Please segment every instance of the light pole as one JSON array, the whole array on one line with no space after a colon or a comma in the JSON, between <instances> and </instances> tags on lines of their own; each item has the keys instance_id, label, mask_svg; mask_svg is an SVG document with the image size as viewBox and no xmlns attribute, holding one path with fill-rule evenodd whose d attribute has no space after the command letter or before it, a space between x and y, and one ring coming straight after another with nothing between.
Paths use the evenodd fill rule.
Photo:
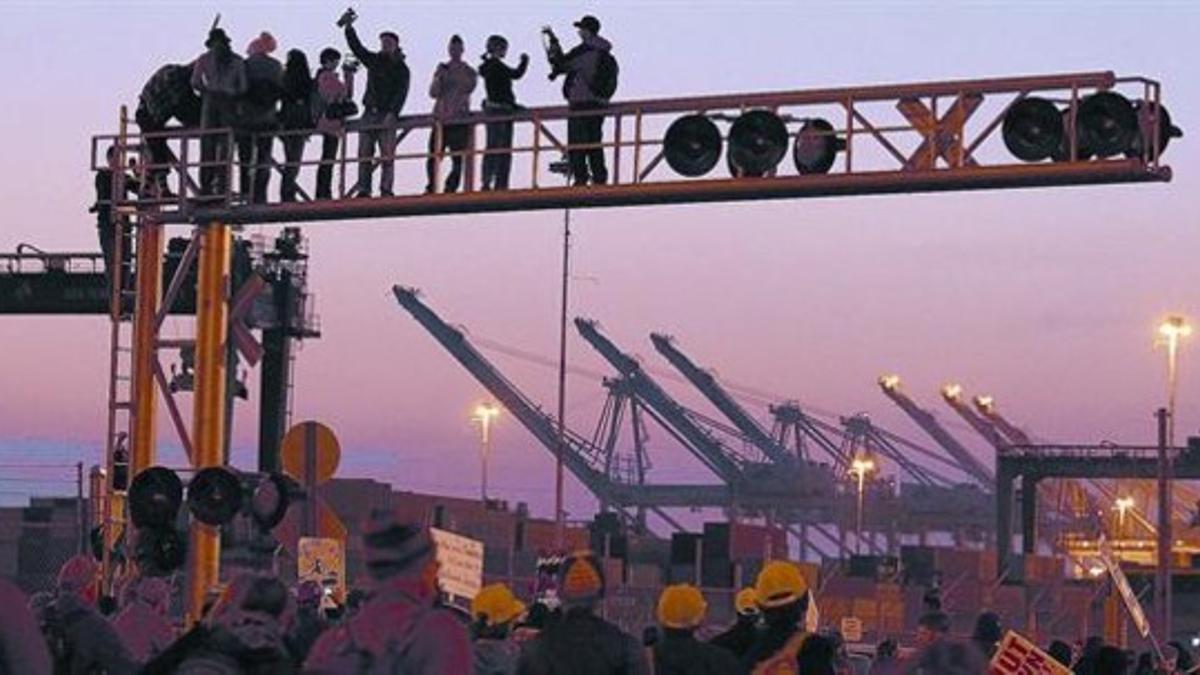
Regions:
<instances>
[{"instance_id":1,"label":"light pole","mask_svg":"<svg viewBox=\"0 0 1200 675\"><path fill-rule=\"evenodd\" d=\"M492 421L499 415L500 409L492 404L486 403L480 405L475 408L472 419L480 424L481 458L481 494L485 506L488 498L488 464L491 452L491 438L490 429Z\"/></svg>"},{"instance_id":2,"label":"light pole","mask_svg":"<svg viewBox=\"0 0 1200 675\"><path fill-rule=\"evenodd\" d=\"M865 482L867 475L875 470L876 466L873 460L868 456L860 456L852 460L849 473L857 479L856 537L855 554L861 554L861 546L863 530Z\"/></svg>"},{"instance_id":3,"label":"light pole","mask_svg":"<svg viewBox=\"0 0 1200 675\"><path fill-rule=\"evenodd\" d=\"M1114 503L1114 509L1118 511L1118 520L1117 537L1123 537L1125 530L1125 520L1127 511L1135 506L1135 501L1132 496L1118 497Z\"/></svg>"},{"instance_id":4,"label":"light pole","mask_svg":"<svg viewBox=\"0 0 1200 675\"><path fill-rule=\"evenodd\" d=\"M1168 373L1168 395L1167 408L1168 412L1167 445L1174 447L1175 435L1174 436L1178 366L1178 350L1180 339L1189 336L1193 330L1182 315L1168 315L1158 328L1158 334L1167 347Z\"/></svg>"}]
</instances>

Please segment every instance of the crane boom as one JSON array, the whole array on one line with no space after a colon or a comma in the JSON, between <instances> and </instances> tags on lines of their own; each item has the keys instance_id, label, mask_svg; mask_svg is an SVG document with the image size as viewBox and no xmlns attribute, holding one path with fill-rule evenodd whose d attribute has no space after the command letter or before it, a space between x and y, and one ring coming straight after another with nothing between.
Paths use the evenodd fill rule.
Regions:
<instances>
[{"instance_id":1,"label":"crane boom","mask_svg":"<svg viewBox=\"0 0 1200 675\"><path fill-rule=\"evenodd\" d=\"M981 485L986 490L994 490L995 480L993 472L989 469L963 446L931 413L918 405L904 392L899 387L899 379L894 376L885 376L880 378L879 385L884 394L904 412L954 459L959 468Z\"/></svg>"},{"instance_id":2,"label":"crane boom","mask_svg":"<svg viewBox=\"0 0 1200 675\"><path fill-rule=\"evenodd\" d=\"M600 333L595 321L576 317L575 324L582 337L631 383L638 395L646 405L656 412L687 441L688 449L726 484L738 484L743 476L742 468L736 456L711 434L697 426L683 407L665 392L651 376L644 371L636 360L623 352L612 342Z\"/></svg>"},{"instance_id":3,"label":"crane boom","mask_svg":"<svg viewBox=\"0 0 1200 675\"><path fill-rule=\"evenodd\" d=\"M962 389L960 385L954 384L947 384L942 387L941 394L944 401L956 412L978 433L991 445L998 450L1010 444L999 432L992 423L976 414L962 401Z\"/></svg>"},{"instance_id":4,"label":"crane boom","mask_svg":"<svg viewBox=\"0 0 1200 675\"><path fill-rule=\"evenodd\" d=\"M699 367L691 359L675 346L673 338L663 334L651 333L651 339L657 350L723 414L730 422L773 462L784 465L794 463L796 458L772 438L770 434L729 394L710 372Z\"/></svg>"}]
</instances>

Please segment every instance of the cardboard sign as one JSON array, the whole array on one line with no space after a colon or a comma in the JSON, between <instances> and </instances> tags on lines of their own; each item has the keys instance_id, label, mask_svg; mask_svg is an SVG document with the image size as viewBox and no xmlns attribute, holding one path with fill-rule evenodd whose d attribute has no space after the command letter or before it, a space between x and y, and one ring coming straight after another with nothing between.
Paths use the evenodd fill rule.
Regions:
<instances>
[{"instance_id":1,"label":"cardboard sign","mask_svg":"<svg viewBox=\"0 0 1200 675\"><path fill-rule=\"evenodd\" d=\"M436 557L439 564L438 580L442 591L451 596L472 599L482 588L484 547L483 542L436 528L431 528L431 534L436 546Z\"/></svg>"},{"instance_id":2,"label":"cardboard sign","mask_svg":"<svg viewBox=\"0 0 1200 675\"><path fill-rule=\"evenodd\" d=\"M304 537L299 539L297 564L298 568L297 578L301 581L314 580L325 589L329 589L335 597L342 598L345 594L345 555L342 541L330 538Z\"/></svg>"},{"instance_id":3,"label":"cardboard sign","mask_svg":"<svg viewBox=\"0 0 1200 675\"><path fill-rule=\"evenodd\" d=\"M840 628L845 641L851 643L858 643L862 641L863 635L863 624L860 618L852 617L842 617Z\"/></svg>"},{"instance_id":4,"label":"cardboard sign","mask_svg":"<svg viewBox=\"0 0 1200 675\"><path fill-rule=\"evenodd\" d=\"M1139 600L1130 586L1127 578L1112 553L1111 547L1105 537L1101 536L1099 543L1099 550L1102 560L1126 606L1138 632L1144 638L1149 636L1151 628Z\"/></svg>"},{"instance_id":5,"label":"cardboard sign","mask_svg":"<svg viewBox=\"0 0 1200 675\"><path fill-rule=\"evenodd\" d=\"M1033 643L1016 632L1009 630L1001 642L990 664L989 671L990 675L1072 675L1072 671L1041 650Z\"/></svg>"}]
</instances>

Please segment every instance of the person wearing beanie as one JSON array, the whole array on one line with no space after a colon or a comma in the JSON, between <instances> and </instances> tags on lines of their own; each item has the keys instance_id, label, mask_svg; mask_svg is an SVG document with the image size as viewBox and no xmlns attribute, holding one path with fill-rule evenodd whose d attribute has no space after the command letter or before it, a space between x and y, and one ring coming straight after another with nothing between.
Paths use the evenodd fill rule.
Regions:
<instances>
[{"instance_id":1,"label":"person wearing beanie","mask_svg":"<svg viewBox=\"0 0 1200 675\"><path fill-rule=\"evenodd\" d=\"M175 632L167 616L170 599L170 588L163 578L141 576L130 580L125 586L121 595L120 611L112 620L113 627L123 639L133 658L143 664L166 649L175 637Z\"/></svg>"},{"instance_id":2,"label":"person wearing beanie","mask_svg":"<svg viewBox=\"0 0 1200 675\"><path fill-rule=\"evenodd\" d=\"M517 675L650 675L650 664L638 641L615 626L595 615L595 608L605 593L605 580L599 561L590 551L580 551L567 556L560 566L558 576L558 593L564 611L559 619L548 623L538 635L524 645L516 671Z\"/></svg>"},{"instance_id":3,"label":"person wearing beanie","mask_svg":"<svg viewBox=\"0 0 1200 675\"><path fill-rule=\"evenodd\" d=\"M799 653L808 636L804 624L809 602L809 587L799 568L791 562L777 560L766 563L757 577L754 589L757 603L763 618L763 627L742 659L743 665L754 675L778 672L792 672L783 668L794 668Z\"/></svg>"},{"instance_id":4,"label":"person wearing beanie","mask_svg":"<svg viewBox=\"0 0 1200 675\"><path fill-rule=\"evenodd\" d=\"M757 637L761 619L761 613L757 605L757 597L753 587L746 587L739 591L735 597L736 621L730 628L711 639L710 643L727 650L740 659L744 656Z\"/></svg>"},{"instance_id":5,"label":"person wearing beanie","mask_svg":"<svg viewBox=\"0 0 1200 675\"><path fill-rule=\"evenodd\" d=\"M283 67L280 61L271 55L277 48L276 40L271 33L264 31L248 44L244 66L247 89L239 99L240 109L237 143L240 168L240 190L244 198L255 203L266 203L269 178L273 169L271 153L274 135L279 129L278 107L283 93Z\"/></svg>"},{"instance_id":6,"label":"person wearing beanie","mask_svg":"<svg viewBox=\"0 0 1200 675\"><path fill-rule=\"evenodd\" d=\"M233 128L238 124L238 100L247 90L247 80L244 60L232 51L230 37L220 28L213 27L205 43L206 51L195 60L191 80L191 87L200 93L202 98L201 115L201 129ZM201 139L202 162L225 162L228 158L230 150L224 134L207 134ZM225 192L228 176L224 166L209 165L201 169L201 190L208 195L219 195Z\"/></svg>"},{"instance_id":7,"label":"person wearing beanie","mask_svg":"<svg viewBox=\"0 0 1200 675\"><path fill-rule=\"evenodd\" d=\"M137 664L130 655L119 635L95 607L96 586L98 566L90 556L78 555L68 560L59 570L55 600L43 611L41 622L50 650L55 673L68 673L72 675L99 672L117 675L136 672Z\"/></svg>"},{"instance_id":8,"label":"person wearing beanie","mask_svg":"<svg viewBox=\"0 0 1200 675\"><path fill-rule=\"evenodd\" d=\"M526 610L526 606L514 597L513 593L505 584L495 583L482 588L470 604L475 638L474 647L476 675L513 675L521 647L513 638L513 626Z\"/></svg>"},{"instance_id":9,"label":"person wearing beanie","mask_svg":"<svg viewBox=\"0 0 1200 675\"><path fill-rule=\"evenodd\" d=\"M449 60L437 65L428 93L435 101L432 113L436 123L430 130L429 147L430 156L427 161L427 193L437 192L439 164L449 158L452 167L443 186L445 192L456 192L460 183L465 159L464 154L470 141L471 125L462 122L470 114L470 97L477 85L477 72L463 61L464 43L460 36L454 35L450 38L447 48Z\"/></svg>"},{"instance_id":10,"label":"person wearing beanie","mask_svg":"<svg viewBox=\"0 0 1200 675\"><path fill-rule=\"evenodd\" d=\"M726 649L696 640L695 632L704 622L708 605L697 587L686 584L679 584L666 587L660 596L657 607L657 619L662 632L661 637L653 647L654 675L733 675L744 672L737 658Z\"/></svg>"},{"instance_id":11,"label":"person wearing beanie","mask_svg":"<svg viewBox=\"0 0 1200 675\"><path fill-rule=\"evenodd\" d=\"M436 549L427 527L399 519L389 511L375 511L364 529L363 545L366 568L373 585L371 596L351 619L324 633L313 648L303 670L312 674L401 673L416 675L470 675L474 672L472 647L466 630L451 611L435 607L438 594Z\"/></svg>"}]
</instances>

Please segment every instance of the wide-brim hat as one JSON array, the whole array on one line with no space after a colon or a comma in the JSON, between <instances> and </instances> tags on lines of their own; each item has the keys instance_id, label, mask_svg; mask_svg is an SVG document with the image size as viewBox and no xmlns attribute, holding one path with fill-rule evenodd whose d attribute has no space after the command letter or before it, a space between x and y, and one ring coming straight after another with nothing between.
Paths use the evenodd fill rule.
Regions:
<instances>
[{"instance_id":1,"label":"wide-brim hat","mask_svg":"<svg viewBox=\"0 0 1200 675\"><path fill-rule=\"evenodd\" d=\"M211 47L218 43L222 43L227 46L231 45L231 40L222 28L214 28L209 31L208 37L205 42L205 47Z\"/></svg>"}]
</instances>

